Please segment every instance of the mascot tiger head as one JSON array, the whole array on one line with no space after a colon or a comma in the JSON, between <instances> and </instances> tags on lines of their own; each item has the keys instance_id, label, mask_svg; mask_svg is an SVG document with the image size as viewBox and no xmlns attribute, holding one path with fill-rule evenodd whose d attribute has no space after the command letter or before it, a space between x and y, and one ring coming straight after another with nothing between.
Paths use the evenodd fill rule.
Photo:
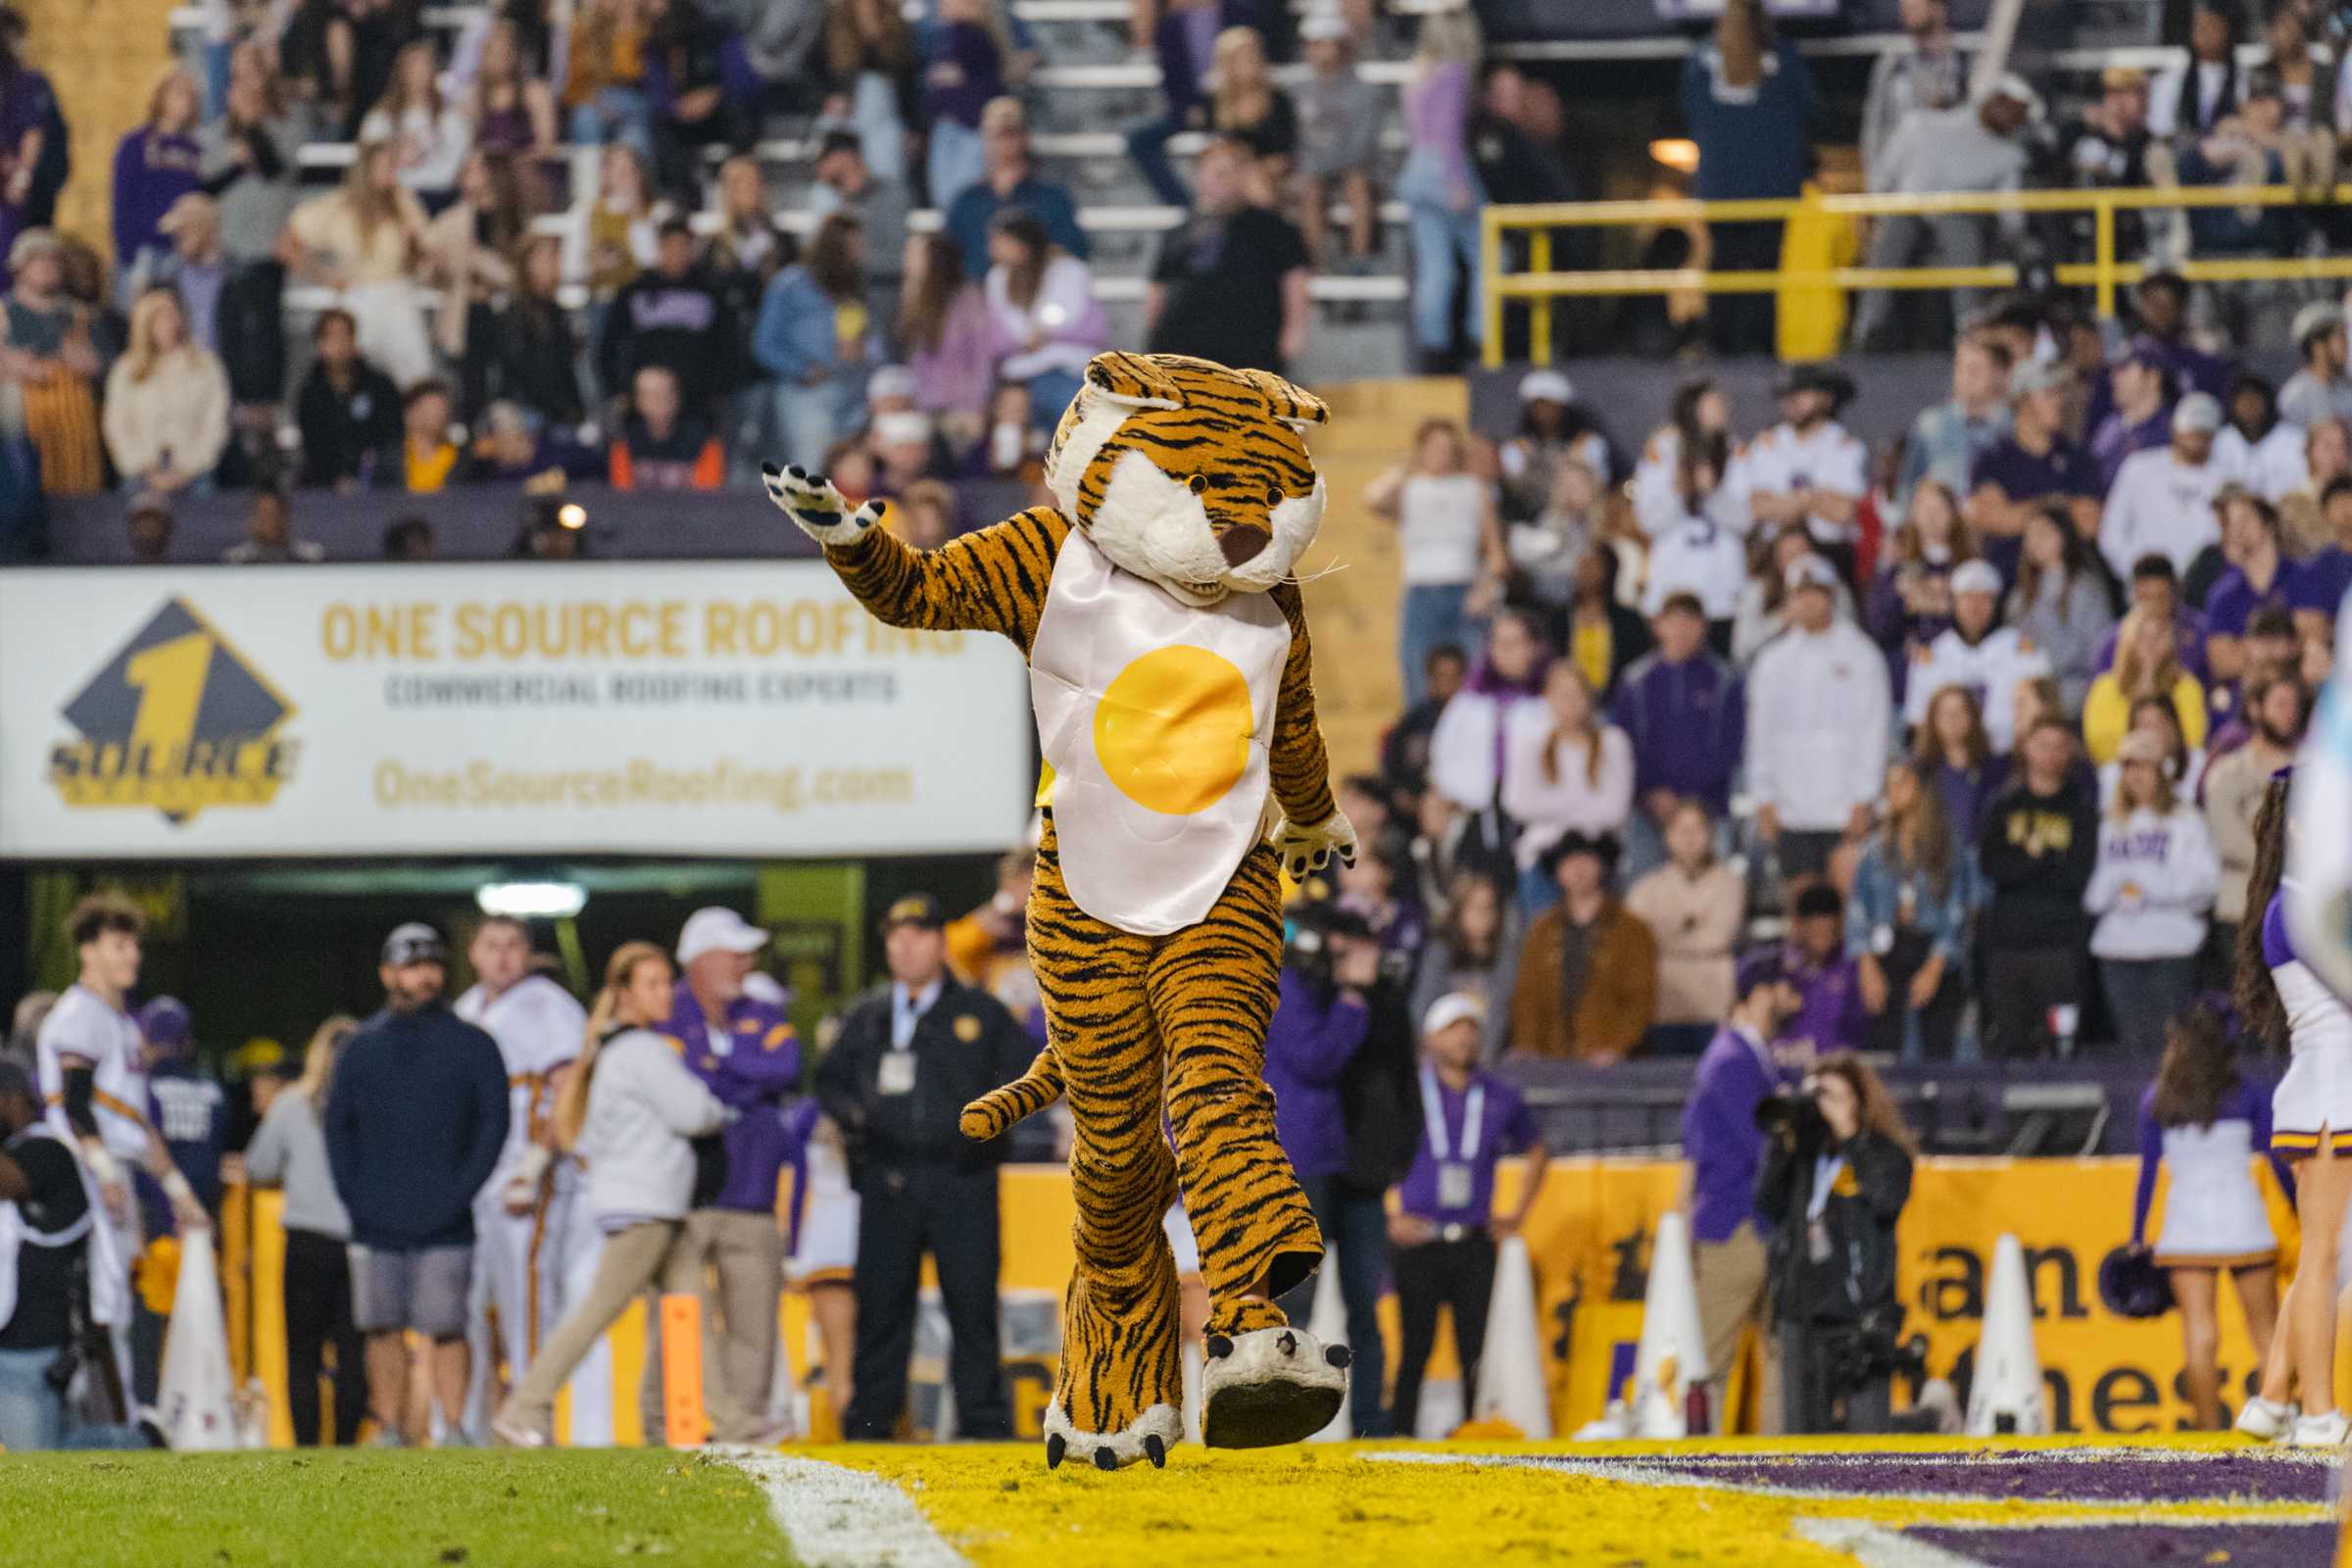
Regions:
<instances>
[{"instance_id":1,"label":"mascot tiger head","mask_svg":"<svg viewBox=\"0 0 2352 1568\"><path fill-rule=\"evenodd\" d=\"M1326 491L1302 437L1307 427L1327 422L1329 410L1318 399L1268 371L1232 369L1195 357L1110 352L1091 361L1079 392L1061 418L1045 462L1046 481L1062 510L1112 564L1195 607L1211 607L1235 593L1263 592L1288 579L1320 529Z\"/></svg>"}]
</instances>

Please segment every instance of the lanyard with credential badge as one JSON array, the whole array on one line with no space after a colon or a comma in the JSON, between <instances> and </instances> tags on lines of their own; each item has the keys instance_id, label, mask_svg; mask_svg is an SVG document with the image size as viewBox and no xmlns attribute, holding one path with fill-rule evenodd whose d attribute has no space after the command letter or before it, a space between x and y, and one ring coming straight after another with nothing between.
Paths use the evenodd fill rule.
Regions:
<instances>
[{"instance_id":1,"label":"lanyard with credential badge","mask_svg":"<svg viewBox=\"0 0 2352 1568\"><path fill-rule=\"evenodd\" d=\"M1452 1154L1452 1142L1445 1123L1442 1095L1434 1070L1425 1065L1421 1073L1421 1087L1427 1134L1438 1174L1437 1203L1441 1209L1452 1210L1468 1206L1473 1197L1473 1166L1482 1141L1485 1087L1475 1081L1465 1098L1462 1147L1457 1159Z\"/></svg>"}]
</instances>

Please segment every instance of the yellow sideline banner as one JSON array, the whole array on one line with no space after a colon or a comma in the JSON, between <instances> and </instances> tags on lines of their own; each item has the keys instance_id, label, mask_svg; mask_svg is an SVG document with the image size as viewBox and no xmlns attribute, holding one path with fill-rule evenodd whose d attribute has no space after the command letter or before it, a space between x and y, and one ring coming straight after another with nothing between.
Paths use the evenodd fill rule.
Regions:
<instances>
[{"instance_id":1,"label":"yellow sideline banner","mask_svg":"<svg viewBox=\"0 0 2352 1568\"><path fill-rule=\"evenodd\" d=\"M2128 1242L2135 1159L1923 1159L1899 1230L1898 1287L1909 1332L1926 1335L1931 1372L1945 1377L1965 1370L1979 1336L1993 1247L2003 1232L2018 1235L2030 1274L2037 1345L2055 1432L2132 1435L2189 1429L2179 1319L2134 1320L2114 1315L2098 1298L2097 1275L2105 1256ZM1525 1233L1536 1268L1555 1432L1566 1435L1598 1416L1632 1371L1656 1221L1678 1199L1684 1167L1664 1160L1566 1159L1552 1161ZM259 1375L270 1398L272 1443L289 1443L281 1295L283 1245L277 1193L231 1190L223 1205L224 1270L237 1373ZM1003 1289L1058 1303L1072 1261L1070 1182L1060 1167L1012 1166L1003 1173ZM613 1328L615 1439L633 1441L643 1327L634 1309ZM2224 1399L2233 1407L2260 1371L2234 1293L2222 1290ZM1007 1355L1019 1433L1036 1438L1051 1374L1036 1355ZM784 1348L797 1376L806 1376L807 1313L800 1298L786 1295L781 1309ZM2293 1252L2292 1215L2267 1175L2261 1176L2276 1229ZM1497 1202L1516 1203L1519 1168L1505 1162ZM1433 1377L1456 1376L1444 1336ZM2161 1184L2149 1235L2162 1224ZM1384 1310L1384 1327L1394 1345L1394 1311Z\"/></svg>"}]
</instances>

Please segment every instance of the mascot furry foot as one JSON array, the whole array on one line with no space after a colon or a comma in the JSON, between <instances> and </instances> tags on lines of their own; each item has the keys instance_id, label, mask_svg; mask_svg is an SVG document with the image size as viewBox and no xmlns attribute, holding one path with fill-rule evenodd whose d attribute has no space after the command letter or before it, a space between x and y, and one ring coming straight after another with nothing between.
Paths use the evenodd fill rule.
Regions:
<instances>
[{"instance_id":1,"label":"mascot furry foot","mask_svg":"<svg viewBox=\"0 0 2352 1568\"><path fill-rule=\"evenodd\" d=\"M1304 1329L1282 1325L1232 1336L1210 1335L1206 1344L1201 1440L1204 1446L1238 1448L1279 1446L1302 1441L1326 1427L1345 1402L1350 1352L1345 1346L1325 1346Z\"/></svg>"},{"instance_id":2,"label":"mascot furry foot","mask_svg":"<svg viewBox=\"0 0 2352 1568\"><path fill-rule=\"evenodd\" d=\"M1165 1467L1167 1449L1182 1438L1183 1420L1179 1408L1167 1403L1154 1404L1121 1432L1109 1434L1085 1433L1072 1427L1058 1400L1048 1406L1043 1419L1048 1468L1056 1467L1071 1454L1108 1472L1148 1459L1156 1469Z\"/></svg>"}]
</instances>

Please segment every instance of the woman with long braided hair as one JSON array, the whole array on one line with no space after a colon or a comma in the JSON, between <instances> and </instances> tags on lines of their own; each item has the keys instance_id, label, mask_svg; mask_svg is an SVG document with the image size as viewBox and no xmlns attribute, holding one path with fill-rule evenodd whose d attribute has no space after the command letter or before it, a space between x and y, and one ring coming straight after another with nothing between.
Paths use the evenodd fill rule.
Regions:
<instances>
[{"instance_id":1,"label":"woman with long braided hair","mask_svg":"<svg viewBox=\"0 0 2352 1568\"><path fill-rule=\"evenodd\" d=\"M2352 1429L2332 1398L2339 1237L2352 1188L2352 1010L2298 957L2287 928L2288 777L2282 770L2268 786L2255 825L2256 856L2248 885L2248 917L2239 927L2235 992L2246 1040L2289 1049L2290 1063L2274 1096L2272 1150L2297 1166L2296 1205L2303 1239L2300 1263L2283 1304L2284 1358L2272 1354L2262 1395L2249 1399L2237 1418L2239 1431L2298 1446L2330 1447L2344 1444ZM2301 1386L2309 1408L2295 1418L2283 1399L2289 1378Z\"/></svg>"}]
</instances>

